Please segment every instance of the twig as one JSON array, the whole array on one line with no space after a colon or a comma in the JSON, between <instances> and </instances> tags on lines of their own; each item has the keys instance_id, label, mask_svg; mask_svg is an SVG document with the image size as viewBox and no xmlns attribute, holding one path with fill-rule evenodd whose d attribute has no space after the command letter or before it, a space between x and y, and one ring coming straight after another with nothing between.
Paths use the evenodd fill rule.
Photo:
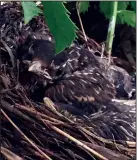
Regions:
<instances>
[{"instance_id":1,"label":"twig","mask_svg":"<svg viewBox=\"0 0 137 160\"><path fill-rule=\"evenodd\" d=\"M79 2L76 3L76 8L79 20L80 24L84 37L84 38L87 44L87 41L88 43L87 37L85 33L84 29L80 15L79 10ZM89 51L90 51L90 50L89 46L87 46Z\"/></svg>"},{"instance_id":2,"label":"twig","mask_svg":"<svg viewBox=\"0 0 137 160\"><path fill-rule=\"evenodd\" d=\"M5 42L1 39L1 41L7 50L9 54L13 68L15 68L15 65L14 56L11 50Z\"/></svg>"},{"instance_id":3,"label":"twig","mask_svg":"<svg viewBox=\"0 0 137 160\"><path fill-rule=\"evenodd\" d=\"M24 160L22 158L9 150L1 146L1 153L9 160Z\"/></svg>"},{"instance_id":4,"label":"twig","mask_svg":"<svg viewBox=\"0 0 137 160\"><path fill-rule=\"evenodd\" d=\"M135 149L136 145L136 142L126 141L127 145L130 147L134 147Z\"/></svg>"},{"instance_id":5,"label":"twig","mask_svg":"<svg viewBox=\"0 0 137 160\"><path fill-rule=\"evenodd\" d=\"M100 62L101 62L104 55L105 45L105 43L103 43L101 49L102 47L101 53Z\"/></svg>"},{"instance_id":6,"label":"twig","mask_svg":"<svg viewBox=\"0 0 137 160\"><path fill-rule=\"evenodd\" d=\"M126 154L126 156L122 154L118 154L115 152L113 152L109 149L103 146L97 145L94 143L93 144L88 142L82 141L82 142L93 149L97 151L103 155L105 156L107 153L107 158L110 160L129 160L129 158L128 158Z\"/></svg>"},{"instance_id":7,"label":"twig","mask_svg":"<svg viewBox=\"0 0 137 160\"><path fill-rule=\"evenodd\" d=\"M62 118L66 120L69 122L74 124L74 122L66 117L55 109L54 104L48 97L44 97L44 99L43 100L46 105L50 110L61 118Z\"/></svg>"},{"instance_id":8,"label":"twig","mask_svg":"<svg viewBox=\"0 0 137 160\"><path fill-rule=\"evenodd\" d=\"M94 134L88 130L84 128L80 127L80 129L88 135L106 144L109 144L115 146L116 144L118 148L122 150L129 151L129 149L125 147L120 144L116 143L115 144L110 140L108 140L104 138L98 136ZM135 146L135 142L132 142L128 141L125 143L129 144L134 144ZM128 143L128 142L129 142L130 143Z\"/></svg>"},{"instance_id":9,"label":"twig","mask_svg":"<svg viewBox=\"0 0 137 160\"><path fill-rule=\"evenodd\" d=\"M25 120L27 120L33 123L34 123L34 120L30 117L21 112L14 107L14 105L11 105L7 102L3 100L1 100L1 103L2 107L15 115L16 115L24 119Z\"/></svg>"},{"instance_id":10,"label":"twig","mask_svg":"<svg viewBox=\"0 0 137 160\"><path fill-rule=\"evenodd\" d=\"M16 129L23 137L23 138L31 144L34 148L48 160L53 160L41 150L33 143L35 142L33 142L20 130L15 124L7 115L3 110L2 108L1 111L1 112L5 117Z\"/></svg>"},{"instance_id":11,"label":"twig","mask_svg":"<svg viewBox=\"0 0 137 160\"><path fill-rule=\"evenodd\" d=\"M88 42L89 40L89 46L90 44L95 45L93 46L97 48L97 50L101 51L101 45L97 43L94 39L90 38L87 36L86 35ZM82 31L79 30L77 33L79 37L80 38L82 39L80 40L84 40L84 36ZM93 47L92 45L91 47Z\"/></svg>"},{"instance_id":12,"label":"twig","mask_svg":"<svg viewBox=\"0 0 137 160\"><path fill-rule=\"evenodd\" d=\"M49 126L52 128L52 129L65 137L66 137L77 144L78 145L82 147L83 148L96 156L102 160L108 160L108 159L97 152L90 148L86 145L75 138L63 131L56 127L52 125Z\"/></svg>"},{"instance_id":13,"label":"twig","mask_svg":"<svg viewBox=\"0 0 137 160\"><path fill-rule=\"evenodd\" d=\"M45 118L53 122L55 122L59 124L63 124L62 125L64 124L65 126L65 123L59 120L54 118L42 113L35 110L33 109L35 108L28 108L22 105L15 105L15 107L20 109L28 113L30 113L34 115L32 116L36 116L34 117L39 116L42 118Z\"/></svg>"}]
</instances>

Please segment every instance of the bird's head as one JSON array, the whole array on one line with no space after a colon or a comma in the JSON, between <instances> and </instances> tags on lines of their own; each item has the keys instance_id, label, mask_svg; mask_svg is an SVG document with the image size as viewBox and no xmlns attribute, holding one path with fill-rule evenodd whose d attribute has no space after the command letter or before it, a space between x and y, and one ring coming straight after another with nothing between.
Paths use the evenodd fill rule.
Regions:
<instances>
[{"instance_id":1,"label":"bird's head","mask_svg":"<svg viewBox=\"0 0 137 160\"><path fill-rule=\"evenodd\" d=\"M44 79L50 81L52 80L52 78L48 72L48 70L45 66L43 62L41 60L37 59L38 60L35 60L31 62L29 62L29 64L28 71L34 73Z\"/></svg>"},{"instance_id":2,"label":"bird's head","mask_svg":"<svg viewBox=\"0 0 137 160\"><path fill-rule=\"evenodd\" d=\"M26 54L25 59L23 56L22 60L24 64L25 63L28 69L28 71L33 73L41 78L47 82L52 80L52 78L49 73L48 70L49 67L55 54L55 46L52 42L45 40L35 40L37 39L33 40L31 44L28 44L27 49L25 50L22 49L22 54L23 52L25 56ZM31 55L29 59L28 56L30 55Z\"/></svg>"}]
</instances>

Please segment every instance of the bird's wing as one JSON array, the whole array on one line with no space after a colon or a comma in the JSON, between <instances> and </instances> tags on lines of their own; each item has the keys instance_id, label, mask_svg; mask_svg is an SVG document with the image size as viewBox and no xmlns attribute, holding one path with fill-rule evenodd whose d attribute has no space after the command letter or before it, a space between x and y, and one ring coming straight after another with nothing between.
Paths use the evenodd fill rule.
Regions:
<instances>
[{"instance_id":1,"label":"bird's wing","mask_svg":"<svg viewBox=\"0 0 137 160\"><path fill-rule=\"evenodd\" d=\"M63 76L63 78L51 86L47 89L46 90L46 96L57 102L68 102L66 103L73 102L87 102L102 101L102 102L112 98L114 98L115 92L114 86L104 77L103 77L101 73L99 72L97 67L93 67L95 68L86 68L80 71L76 71L72 74L69 74L69 73Z\"/></svg>"},{"instance_id":2,"label":"bird's wing","mask_svg":"<svg viewBox=\"0 0 137 160\"><path fill-rule=\"evenodd\" d=\"M96 67L100 67L100 66L93 53L88 51L88 50L80 48L81 47L71 47L71 48L65 51L64 51L57 55L55 57L52 64L54 69L62 70L64 74L72 73L78 70L80 70L78 71L85 69L83 68L88 68L89 66L94 68L96 65Z\"/></svg>"}]
</instances>

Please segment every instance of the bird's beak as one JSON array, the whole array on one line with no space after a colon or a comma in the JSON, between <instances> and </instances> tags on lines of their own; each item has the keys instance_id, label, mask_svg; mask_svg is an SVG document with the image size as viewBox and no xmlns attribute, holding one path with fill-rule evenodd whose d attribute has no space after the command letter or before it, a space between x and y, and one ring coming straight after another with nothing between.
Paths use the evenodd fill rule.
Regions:
<instances>
[{"instance_id":1,"label":"bird's beak","mask_svg":"<svg viewBox=\"0 0 137 160\"><path fill-rule=\"evenodd\" d=\"M34 73L41 76L41 77L45 77L47 79L52 80L51 76L49 74L46 70L45 68L43 71L42 66L42 65L40 61L33 61L30 65L28 69L29 72L33 72Z\"/></svg>"},{"instance_id":2,"label":"bird's beak","mask_svg":"<svg viewBox=\"0 0 137 160\"><path fill-rule=\"evenodd\" d=\"M28 71L31 72L38 73L42 71L41 67L41 63L38 61L33 61L29 66Z\"/></svg>"}]
</instances>

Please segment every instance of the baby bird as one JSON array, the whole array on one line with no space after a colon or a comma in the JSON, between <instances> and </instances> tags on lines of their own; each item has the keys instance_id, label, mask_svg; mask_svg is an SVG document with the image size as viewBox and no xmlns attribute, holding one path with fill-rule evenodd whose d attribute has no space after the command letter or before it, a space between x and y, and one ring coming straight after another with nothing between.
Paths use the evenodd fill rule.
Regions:
<instances>
[{"instance_id":1,"label":"baby bird","mask_svg":"<svg viewBox=\"0 0 137 160\"><path fill-rule=\"evenodd\" d=\"M87 117L97 123L97 125L106 130L107 129L106 133L108 137L108 131L109 131L110 139L114 138L118 139L135 140L135 107L123 104L121 106L119 103L112 100L116 96L115 86L107 78L105 71L96 58L93 53L79 46L72 46L66 49L62 52L58 54L55 54L55 45L51 42L43 40L34 40L20 46L20 52L18 52L20 59L28 64L28 71L36 76L37 83L42 87L44 93L42 98L47 97L51 99L54 103L63 108L69 108L68 111L75 114L75 113L83 117ZM36 96L40 95L39 91L37 91Z\"/></svg>"},{"instance_id":2,"label":"baby bird","mask_svg":"<svg viewBox=\"0 0 137 160\"><path fill-rule=\"evenodd\" d=\"M114 98L116 93L114 85L107 80L103 74L105 71L101 68L99 63L96 59L93 53L81 47L77 46L72 46L69 48L58 54L55 54L55 46L52 42L44 40L34 40L28 47L26 54L25 52L26 57L22 60L28 60L27 57L31 57L29 62L29 66L28 71L36 74L40 78L38 78L45 88L45 96L51 99L56 102L70 103L85 102L106 102ZM23 52L23 48L21 51Z\"/></svg>"}]
</instances>

